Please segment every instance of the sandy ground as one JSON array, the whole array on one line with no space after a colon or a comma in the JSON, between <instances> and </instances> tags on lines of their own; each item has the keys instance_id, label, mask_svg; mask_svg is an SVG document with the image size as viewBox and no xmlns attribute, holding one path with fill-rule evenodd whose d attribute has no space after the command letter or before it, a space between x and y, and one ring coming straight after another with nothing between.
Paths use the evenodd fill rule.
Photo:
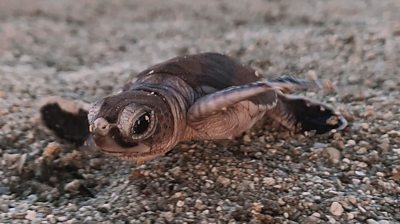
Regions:
<instances>
[{"instance_id":1,"label":"sandy ground","mask_svg":"<svg viewBox=\"0 0 400 224\"><path fill-rule=\"evenodd\" d=\"M260 1L186 1L182 0L114 1L18 0L0 1L0 223L9 223L184 223L400 223L400 1L346 0L330 1L304 0ZM58 95L71 99L82 99L91 101L116 91L136 73L155 63L180 54L214 51L229 54L258 69L265 75L274 77L285 74L303 77L317 77L336 87L329 91L307 95L327 102L342 112L352 123L347 131L319 136L307 135L291 135L280 128L257 129L230 143L194 142L180 145L167 155L144 165L129 164L86 148L78 148L60 143L37 122L37 103L45 96Z\"/></svg>"}]
</instances>

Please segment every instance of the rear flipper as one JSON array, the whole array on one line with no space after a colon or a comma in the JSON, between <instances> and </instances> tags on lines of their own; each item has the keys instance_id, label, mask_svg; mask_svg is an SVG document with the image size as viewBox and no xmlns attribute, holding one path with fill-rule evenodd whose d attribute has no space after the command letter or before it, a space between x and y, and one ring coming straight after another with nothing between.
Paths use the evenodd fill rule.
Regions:
<instances>
[{"instance_id":1,"label":"rear flipper","mask_svg":"<svg viewBox=\"0 0 400 224\"><path fill-rule=\"evenodd\" d=\"M270 82L270 83L281 91L285 93L290 93L294 91L295 90L309 90L311 89L318 90L322 88L322 84L317 80L300 79L289 76L281 76L281 77L270 80L267 81Z\"/></svg>"},{"instance_id":2,"label":"rear flipper","mask_svg":"<svg viewBox=\"0 0 400 224\"><path fill-rule=\"evenodd\" d=\"M333 129L341 130L347 126L347 122L344 117L326 105L303 97L280 94L277 106L265 113L284 126L291 130L298 131L308 131L315 130L318 135L329 131Z\"/></svg>"},{"instance_id":3,"label":"rear flipper","mask_svg":"<svg viewBox=\"0 0 400 224\"><path fill-rule=\"evenodd\" d=\"M56 136L62 139L79 146L84 144L85 140L89 137L89 125L87 116L88 114L88 105L84 103L67 100L59 97L49 97L41 103L40 111L41 119L46 127L54 132Z\"/></svg>"},{"instance_id":4,"label":"rear flipper","mask_svg":"<svg viewBox=\"0 0 400 224\"><path fill-rule=\"evenodd\" d=\"M278 100L278 93L285 92L285 93L300 89L316 89L320 88L320 84L314 80L306 80L283 76L283 77L269 81L267 80L263 80L239 86L232 86L227 88L202 97L195 102L189 109L188 114L189 121L197 121L227 107L231 106L241 101L249 99L258 95L263 94L263 105L269 108L275 107Z\"/></svg>"}]
</instances>

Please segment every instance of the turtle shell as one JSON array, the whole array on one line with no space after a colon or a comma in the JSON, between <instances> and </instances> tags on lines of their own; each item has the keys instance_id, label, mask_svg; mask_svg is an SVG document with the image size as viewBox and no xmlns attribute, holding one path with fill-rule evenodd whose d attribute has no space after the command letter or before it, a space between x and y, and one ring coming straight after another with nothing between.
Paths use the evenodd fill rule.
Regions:
<instances>
[{"instance_id":1,"label":"turtle shell","mask_svg":"<svg viewBox=\"0 0 400 224\"><path fill-rule=\"evenodd\" d=\"M176 76L184 81L194 89L204 88L202 87L208 87L207 89L213 89L216 91L232 86L237 86L257 81L259 78L255 70L247 66L244 66L237 61L225 55L214 53L201 53L203 54L189 55L180 57L176 57L167 61L155 65L138 74L138 81L147 76L153 74L166 74ZM213 91L206 91L206 93L215 92Z\"/></svg>"}]
</instances>

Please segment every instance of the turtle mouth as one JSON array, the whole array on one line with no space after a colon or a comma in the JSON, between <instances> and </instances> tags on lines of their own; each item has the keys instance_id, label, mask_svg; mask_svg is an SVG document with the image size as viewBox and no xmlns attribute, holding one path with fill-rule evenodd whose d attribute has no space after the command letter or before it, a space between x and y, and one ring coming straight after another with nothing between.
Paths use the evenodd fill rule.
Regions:
<instances>
[{"instance_id":1,"label":"turtle mouth","mask_svg":"<svg viewBox=\"0 0 400 224\"><path fill-rule=\"evenodd\" d=\"M96 134L92 134L92 138L95 145L98 148L102 151L109 154L120 155L129 155L127 154L134 156L150 152L151 147L145 144L137 142L126 142L114 135L109 135L109 134L104 136Z\"/></svg>"},{"instance_id":2,"label":"turtle mouth","mask_svg":"<svg viewBox=\"0 0 400 224\"><path fill-rule=\"evenodd\" d=\"M92 133L89 139L90 139L88 143L93 146L100 151L127 161L131 161L135 162L140 163L154 159L160 156L162 154L152 151L152 147L146 144L138 142L130 142L124 141L118 133L114 132L115 133L108 133L107 135L103 135Z\"/></svg>"}]
</instances>

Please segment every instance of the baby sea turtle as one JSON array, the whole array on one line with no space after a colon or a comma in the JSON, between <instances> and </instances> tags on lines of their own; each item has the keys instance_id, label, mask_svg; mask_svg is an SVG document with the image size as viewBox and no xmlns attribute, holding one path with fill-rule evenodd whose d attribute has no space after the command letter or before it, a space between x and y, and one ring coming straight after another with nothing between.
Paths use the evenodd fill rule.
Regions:
<instances>
[{"instance_id":1,"label":"baby sea turtle","mask_svg":"<svg viewBox=\"0 0 400 224\"><path fill-rule=\"evenodd\" d=\"M228 56L216 53L203 53L178 57L156 65L138 74L137 79L126 84L119 93L104 98L94 103L91 107L56 98L41 107L41 115L45 125L59 137L81 145L89 136L98 148L107 153L115 155L123 159L139 162L146 161L165 154L180 142L189 140L216 139L230 139L243 133L266 116L271 118L290 130L297 131L307 131L314 130L318 133L323 133L335 129L340 130L347 126L346 120L338 113L326 105L306 98L287 94L290 90L301 89L306 89L318 86L317 81L302 80L289 77L267 80L261 77L254 69L243 65Z\"/></svg>"}]
</instances>

